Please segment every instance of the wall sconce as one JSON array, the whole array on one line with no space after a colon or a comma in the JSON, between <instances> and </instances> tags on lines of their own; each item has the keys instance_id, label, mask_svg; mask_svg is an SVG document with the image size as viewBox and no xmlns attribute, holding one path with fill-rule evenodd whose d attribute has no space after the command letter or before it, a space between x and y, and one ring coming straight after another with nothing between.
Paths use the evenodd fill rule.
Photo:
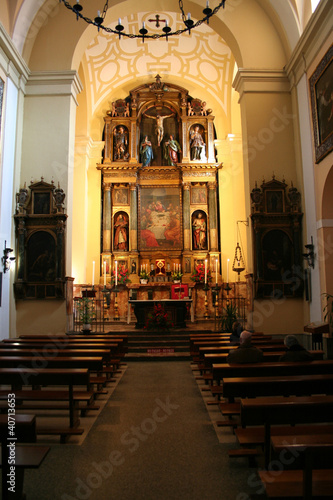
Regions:
<instances>
[{"instance_id":1,"label":"wall sconce","mask_svg":"<svg viewBox=\"0 0 333 500\"><path fill-rule=\"evenodd\" d=\"M307 262L309 267L315 268L314 267L314 260L315 258L313 241L313 237L311 235L311 243L305 245L306 251L306 253L303 253L303 257Z\"/></svg>"},{"instance_id":2,"label":"wall sconce","mask_svg":"<svg viewBox=\"0 0 333 500\"><path fill-rule=\"evenodd\" d=\"M6 240L5 242L5 247L3 251L2 263L3 267L3 272L5 273L10 270L11 266L11 264L17 259L14 257L9 257L9 255L12 251L13 253L13 249L9 248L6 247Z\"/></svg>"}]
</instances>

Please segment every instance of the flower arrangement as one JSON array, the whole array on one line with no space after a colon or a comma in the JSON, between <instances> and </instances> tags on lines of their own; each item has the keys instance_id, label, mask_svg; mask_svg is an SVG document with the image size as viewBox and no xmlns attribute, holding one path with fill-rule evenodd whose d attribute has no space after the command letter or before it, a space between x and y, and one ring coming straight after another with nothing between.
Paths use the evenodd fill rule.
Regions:
<instances>
[{"instance_id":1,"label":"flower arrangement","mask_svg":"<svg viewBox=\"0 0 333 500\"><path fill-rule=\"evenodd\" d=\"M174 326L172 322L169 319L165 309L162 304L159 303L154 305L154 309L149 315L144 329L151 330L158 330L167 331Z\"/></svg>"},{"instance_id":2,"label":"flower arrangement","mask_svg":"<svg viewBox=\"0 0 333 500\"><path fill-rule=\"evenodd\" d=\"M195 268L190 278L193 281L199 283L205 283L205 266L203 263L199 263ZM211 281L212 278L210 269L207 269L207 282Z\"/></svg>"},{"instance_id":3,"label":"flower arrangement","mask_svg":"<svg viewBox=\"0 0 333 500\"><path fill-rule=\"evenodd\" d=\"M119 265L117 275L117 284L125 284L130 282L129 275L129 271L127 267L126 267L124 263L123 265ZM115 284L115 270L113 270L112 273L112 283Z\"/></svg>"},{"instance_id":4,"label":"flower arrangement","mask_svg":"<svg viewBox=\"0 0 333 500\"><path fill-rule=\"evenodd\" d=\"M145 269L142 269L139 276L141 280L142 279L147 280L149 279L149 275Z\"/></svg>"},{"instance_id":5,"label":"flower arrangement","mask_svg":"<svg viewBox=\"0 0 333 500\"><path fill-rule=\"evenodd\" d=\"M172 281L181 281L183 274L179 271L174 271L171 275L171 277Z\"/></svg>"}]
</instances>

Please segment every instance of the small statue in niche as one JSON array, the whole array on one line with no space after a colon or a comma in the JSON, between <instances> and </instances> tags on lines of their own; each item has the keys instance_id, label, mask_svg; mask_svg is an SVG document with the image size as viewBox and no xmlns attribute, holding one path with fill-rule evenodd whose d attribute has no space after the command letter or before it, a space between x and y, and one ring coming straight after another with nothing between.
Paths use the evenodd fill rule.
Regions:
<instances>
[{"instance_id":1,"label":"small statue in niche","mask_svg":"<svg viewBox=\"0 0 333 500\"><path fill-rule=\"evenodd\" d=\"M128 251L128 216L122 213L119 213L115 221L114 226L114 250L121 250Z\"/></svg>"},{"instance_id":2,"label":"small statue in niche","mask_svg":"<svg viewBox=\"0 0 333 500\"><path fill-rule=\"evenodd\" d=\"M202 136L199 125L196 125L190 132L190 140L191 156L191 160L200 160L201 158L202 149L204 148L205 144L205 143Z\"/></svg>"},{"instance_id":3,"label":"small statue in niche","mask_svg":"<svg viewBox=\"0 0 333 500\"><path fill-rule=\"evenodd\" d=\"M168 161L168 165L174 166L179 160L178 153L181 153L181 149L180 145L177 140L175 140L173 135L170 135L169 141L165 142L164 149L164 159Z\"/></svg>"},{"instance_id":4,"label":"small statue in niche","mask_svg":"<svg viewBox=\"0 0 333 500\"><path fill-rule=\"evenodd\" d=\"M193 243L193 250L200 250L207 249L207 227L205 215L203 212L199 211L193 215L192 225Z\"/></svg>"},{"instance_id":5,"label":"small statue in niche","mask_svg":"<svg viewBox=\"0 0 333 500\"><path fill-rule=\"evenodd\" d=\"M114 160L127 160L129 156L128 149L128 135L127 131L124 127L120 125L115 128L114 133Z\"/></svg>"},{"instance_id":6,"label":"small statue in niche","mask_svg":"<svg viewBox=\"0 0 333 500\"><path fill-rule=\"evenodd\" d=\"M153 154L152 143L149 141L148 136L145 136L144 141L141 143L140 148L140 152L141 156L142 164L143 167L148 166L150 165L151 161L153 158Z\"/></svg>"}]
</instances>

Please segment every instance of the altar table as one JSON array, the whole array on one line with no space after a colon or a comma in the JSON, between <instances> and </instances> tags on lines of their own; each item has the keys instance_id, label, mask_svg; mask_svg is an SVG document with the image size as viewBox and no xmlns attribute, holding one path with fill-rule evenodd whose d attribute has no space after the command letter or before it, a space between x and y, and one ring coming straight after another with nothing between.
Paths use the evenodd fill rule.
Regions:
<instances>
[{"instance_id":1,"label":"altar table","mask_svg":"<svg viewBox=\"0 0 333 500\"><path fill-rule=\"evenodd\" d=\"M185 298L180 300L176 299L147 300L128 300L129 304L133 306L135 315L137 320L136 329L144 328L149 314L153 311L154 305L159 304L163 305L170 319L176 328L186 328L186 319L188 311L188 306L192 306L192 299ZM192 313L191 315L191 321L194 321ZM128 308L129 312L130 308Z\"/></svg>"}]
</instances>

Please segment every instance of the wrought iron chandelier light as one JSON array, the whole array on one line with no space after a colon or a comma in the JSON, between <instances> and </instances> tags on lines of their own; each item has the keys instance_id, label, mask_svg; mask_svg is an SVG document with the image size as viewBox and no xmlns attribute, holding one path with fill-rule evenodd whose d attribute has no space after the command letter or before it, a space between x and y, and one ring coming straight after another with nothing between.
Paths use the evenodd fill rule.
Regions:
<instances>
[{"instance_id":1,"label":"wrought iron chandelier light","mask_svg":"<svg viewBox=\"0 0 333 500\"><path fill-rule=\"evenodd\" d=\"M126 33L120 19L114 29L104 25L105 16L109 7L109 0L106 0L103 11L97 11L97 15L93 20L83 15L83 7L80 3L80 0L76 0L76 4L72 5L65 0L60 0L64 5L76 15L77 20L82 19L87 23L97 27L98 31L101 29L108 33L115 34L129 38L140 38L144 41L145 38L150 39L157 39L164 38L168 39L169 36L179 35L188 31L190 35L191 30L199 26L206 21L209 25L209 19L219 11L221 7L225 7L226 0L221 0L219 4L212 10L209 6L209 0L207 0L206 6L203 10L204 17L196 22L191 19L191 13L185 14L182 0L178 0L182 18L184 24L184 28L173 32L172 29L168 24L167 20L162 20L159 15L154 16L157 18L148 21L155 22L157 29L161 24L165 24L162 28L163 33L155 34L149 34L144 22L138 34Z\"/></svg>"}]
</instances>

